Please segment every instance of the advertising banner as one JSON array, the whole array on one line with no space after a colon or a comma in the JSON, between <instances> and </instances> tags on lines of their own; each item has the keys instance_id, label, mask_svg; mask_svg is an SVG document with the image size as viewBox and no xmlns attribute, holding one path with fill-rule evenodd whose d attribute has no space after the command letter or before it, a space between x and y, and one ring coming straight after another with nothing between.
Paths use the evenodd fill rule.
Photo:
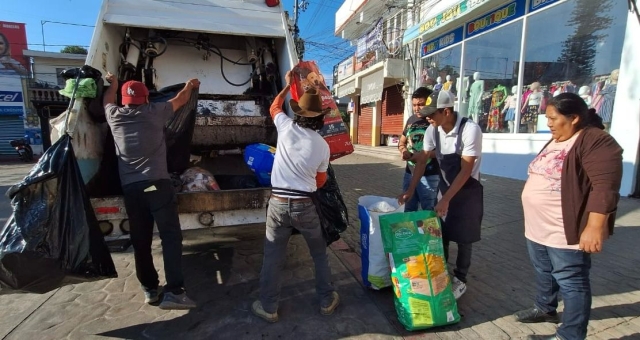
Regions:
<instances>
[{"instance_id":1,"label":"advertising banner","mask_svg":"<svg viewBox=\"0 0 640 340\"><path fill-rule=\"evenodd\" d=\"M15 79L8 77L4 77L0 76L0 116L24 116L24 99L20 79Z\"/></svg>"},{"instance_id":2,"label":"advertising banner","mask_svg":"<svg viewBox=\"0 0 640 340\"><path fill-rule=\"evenodd\" d=\"M325 140L329 146L330 150L330 159L333 160L347 155L353 153L354 149L349 135L349 131L344 122L333 97L327 87L323 77L315 61L301 61L293 68L293 80L291 86L291 97L297 101L303 95L306 90L314 88L321 94L323 108L330 108L331 112L324 117L324 127L318 132Z\"/></svg>"},{"instance_id":3,"label":"advertising banner","mask_svg":"<svg viewBox=\"0 0 640 340\"><path fill-rule=\"evenodd\" d=\"M373 26L373 29L358 39L356 54L358 60L365 57L368 52L377 50L382 44L382 18Z\"/></svg>"},{"instance_id":4,"label":"advertising banner","mask_svg":"<svg viewBox=\"0 0 640 340\"><path fill-rule=\"evenodd\" d=\"M27 41L25 27L24 23L17 23L0 21L0 77L14 77L18 78L27 76L29 65L27 58L24 57L23 50L27 48Z\"/></svg>"}]
</instances>

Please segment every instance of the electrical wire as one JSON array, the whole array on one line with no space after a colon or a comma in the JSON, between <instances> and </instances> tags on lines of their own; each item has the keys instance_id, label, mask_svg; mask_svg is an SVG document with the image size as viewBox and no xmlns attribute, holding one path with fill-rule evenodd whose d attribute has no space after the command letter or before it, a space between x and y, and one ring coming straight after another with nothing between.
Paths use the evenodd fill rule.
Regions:
<instances>
[{"instance_id":1,"label":"electrical wire","mask_svg":"<svg viewBox=\"0 0 640 340\"><path fill-rule=\"evenodd\" d=\"M262 56L264 49L259 49L256 61L252 62L244 63L230 59L223 54L220 48L213 44L208 43L204 44L197 40L182 38L174 38L173 40L180 41L191 45L197 49L202 49L206 51L211 52L217 55L221 58L220 66L221 74L224 80L229 84L233 86L238 87L244 86L252 81L253 77L257 74L258 68L256 67L251 73L248 80L242 83L238 84L231 81L227 78L224 72L224 62L225 60L235 65L244 66L255 65Z\"/></svg>"}]
</instances>

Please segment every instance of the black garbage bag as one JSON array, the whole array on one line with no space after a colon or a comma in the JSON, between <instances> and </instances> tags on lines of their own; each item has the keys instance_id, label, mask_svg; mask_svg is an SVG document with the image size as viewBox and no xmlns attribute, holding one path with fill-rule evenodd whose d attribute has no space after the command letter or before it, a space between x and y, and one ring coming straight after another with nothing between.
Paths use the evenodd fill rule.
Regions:
<instances>
[{"instance_id":1,"label":"black garbage bag","mask_svg":"<svg viewBox=\"0 0 640 340\"><path fill-rule=\"evenodd\" d=\"M318 189L315 194L317 209L319 213L322 227L323 227L324 235L328 245L340 239L340 234L346 230L349 224L347 207L344 201L336 179L335 174L330 164L327 171L327 181L323 187Z\"/></svg>"},{"instance_id":2,"label":"black garbage bag","mask_svg":"<svg viewBox=\"0 0 640 340\"><path fill-rule=\"evenodd\" d=\"M44 293L67 284L117 277L115 267L107 246L101 233L92 207L87 195L69 136L65 135L47 150L23 181L13 186L6 192L11 201L13 212L11 217L0 231L0 293L20 291L25 292Z\"/></svg>"},{"instance_id":3,"label":"black garbage bag","mask_svg":"<svg viewBox=\"0 0 640 340\"><path fill-rule=\"evenodd\" d=\"M183 173L189 166L191 141L195 127L195 120L197 112L198 90L194 89L188 102L176 112L170 120L165 124L165 135L167 150L167 165L169 173ZM165 102L173 98L184 88L185 83L165 87L157 91L151 91L149 95L150 102Z\"/></svg>"}]
</instances>

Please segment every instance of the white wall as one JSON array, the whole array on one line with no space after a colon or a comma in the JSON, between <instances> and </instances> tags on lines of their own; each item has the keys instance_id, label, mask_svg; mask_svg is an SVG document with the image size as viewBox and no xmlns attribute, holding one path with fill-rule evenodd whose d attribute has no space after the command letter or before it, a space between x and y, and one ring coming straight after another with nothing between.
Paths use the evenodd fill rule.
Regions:
<instances>
[{"instance_id":1,"label":"white wall","mask_svg":"<svg viewBox=\"0 0 640 340\"><path fill-rule=\"evenodd\" d=\"M486 174L517 179L523 180L527 180L527 169L529 164L537 154L551 138L550 134L488 134L483 134L483 151L481 167L481 172Z\"/></svg>"},{"instance_id":2,"label":"white wall","mask_svg":"<svg viewBox=\"0 0 640 340\"><path fill-rule=\"evenodd\" d=\"M65 68L80 67L84 65L84 60L61 59L34 57L34 66L35 79L39 81L45 81L53 85L58 83L56 68Z\"/></svg>"},{"instance_id":3,"label":"white wall","mask_svg":"<svg viewBox=\"0 0 640 340\"><path fill-rule=\"evenodd\" d=\"M634 13L628 13L627 26L622 55L619 80L615 99L613 119L610 131L624 150L623 157L623 178L621 190L621 195L628 195L634 191L636 174L638 163L638 150L640 134L640 88L638 82L640 78L640 65L637 60L640 53L640 23Z\"/></svg>"}]
</instances>

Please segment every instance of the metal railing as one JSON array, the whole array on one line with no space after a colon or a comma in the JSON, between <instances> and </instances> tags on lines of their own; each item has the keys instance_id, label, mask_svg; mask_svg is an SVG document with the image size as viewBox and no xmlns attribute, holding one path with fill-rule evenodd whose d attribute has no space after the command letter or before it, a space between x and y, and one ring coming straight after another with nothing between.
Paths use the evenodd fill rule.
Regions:
<instances>
[{"instance_id":1,"label":"metal railing","mask_svg":"<svg viewBox=\"0 0 640 340\"><path fill-rule=\"evenodd\" d=\"M70 99L60 94L58 89L46 88L37 88L29 87L28 89L29 93L29 97L32 102L38 102L59 103L68 103Z\"/></svg>"}]
</instances>

